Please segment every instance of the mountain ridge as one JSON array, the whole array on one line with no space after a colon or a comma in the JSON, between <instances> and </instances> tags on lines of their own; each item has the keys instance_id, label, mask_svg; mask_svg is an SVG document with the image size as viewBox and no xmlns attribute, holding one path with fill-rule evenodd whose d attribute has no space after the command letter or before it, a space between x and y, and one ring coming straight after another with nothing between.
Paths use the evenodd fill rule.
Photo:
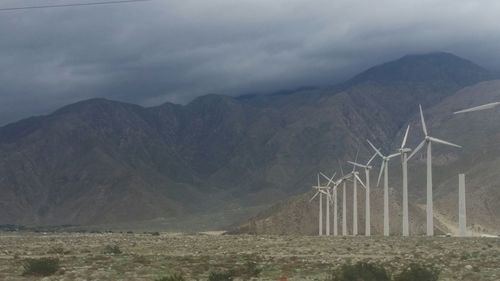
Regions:
<instances>
[{"instance_id":1,"label":"mountain ridge","mask_svg":"<svg viewBox=\"0 0 500 281\"><path fill-rule=\"evenodd\" d=\"M380 143L388 143L416 112L416 103L431 104L455 93L461 86L448 74L442 74L438 84L389 83L364 80L343 90L315 89L301 89L297 92L271 96L258 96L246 99L219 95L209 95L197 98L185 106L168 103L152 107L145 107L102 99L92 99L64 107L47 116L36 117L0 127L0 174L4 175L0 180L0 190L8 195L0 199L0 223L47 224L97 224L178 216L185 213L214 211L226 208L248 208L270 204L279 199L304 192L318 169L336 166L337 159L349 159L359 147L364 154L370 152L363 139L369 138ZM479 82L485 70L475 66L467 70L443 68L445 72L478 72L470 83ZM467 63L456 63L468 67Z\"/></svg>"}]
</instances>

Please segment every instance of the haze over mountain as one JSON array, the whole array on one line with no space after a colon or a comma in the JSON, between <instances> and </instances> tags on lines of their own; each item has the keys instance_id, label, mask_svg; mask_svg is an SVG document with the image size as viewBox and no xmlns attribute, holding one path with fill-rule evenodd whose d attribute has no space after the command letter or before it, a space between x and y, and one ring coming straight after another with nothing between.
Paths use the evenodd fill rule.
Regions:
<instances>
[{"instance_id":1,"label":"haze over mountain","mask_svg":"<svg viewBox=\"0 0 500 281\"><path fill-rule=\"evenodd\" d=\"M201 96L185 106L168 103L150 108L102 99L87 100L67 106L47 116L34 117L0 128L0 190L3 195L0 199L0 223L48 225L61 224L104 224L179 217L188 214L201 214L236 209L245 210L268 205L293 195L309 191L318 170L334 170L338 159L351 159L359 147L363 160L371 153L364 140L368 138L379 144L391 143L410 120L415 118L419 102L425 107L454 101L455 92L480 82L496 78L493 74L469 61L447 53L434 53L423 55L411 55L370 69L341 84L328 88L310 88L273 95L232 97L217 95ZM442 194L439 201L445 214L449 208L447 192ZM420 194L415 188L412 195L420 199ZM442 125L433 121L431 113L430 122L435 126ZM456 174L450 165L449 175ZM450 159L458 159L457 155L451 154ZM438 182L451 179L443 176ZM485 214L479 210L478 218Z\"/></svg>"}]
</instances>

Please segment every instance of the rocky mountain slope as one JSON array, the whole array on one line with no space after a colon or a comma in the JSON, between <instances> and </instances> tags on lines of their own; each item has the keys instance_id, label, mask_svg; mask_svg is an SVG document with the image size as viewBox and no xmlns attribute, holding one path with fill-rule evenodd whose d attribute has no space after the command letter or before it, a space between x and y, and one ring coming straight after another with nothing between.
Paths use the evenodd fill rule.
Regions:
<instances>
[{"instance_id":1,"label":"rocky mountain slope","mask_svg":"<svg viewBox=\"0 0 500 281\"><path fill-rule=\"evenodd\" d=\"M458 173L466 173L467 205L468 222L475 230L495 234L500 232L500 219L498 215L500 208L500 173L498 173L500 165L500 110L496 109L455 115L452 112L473 106L500 100L500 80L494 80L480 83L463 89L434 106L429 107L426 113L430 131L437 136L461 145L463 149L455 149L437 145L433 146L433 152L436 156L435 160L436 184L435 194L437 199L436 206L439 211L454 221L458 221L457 215L458 201ZM423 173L424 163L422 157L418 157L413 164L416 175ZM421 128L414 120L416 135L412 140L418 142L418 138L422 138ZM423 190L425 183L421 180L413 178L415 189Z\"/></svg>"},{"instance_id":2,"label":"rocky mountain slope","mask_svg":"<svg viewBox=\"0 0 500 281\"><path fill-rule=\"evenodd\" d=\"M500 176L498 169L500 162L500 125L500 110L496 109L457 115L452 114L457 110L500 100L500 80L494 80L479 83L463 89L428 108L424 112L429 132L433 136L462 145L462 150L439 145L433 145L434 194L437 230L443 233L458 231L458 173L466 173L467 220L470 232L495 234L499 232L500 221L498 216L499 204ZM315 234L317 230L318 207L316 202L308 203L308 193L281 203L254 217L245 223L236 226L231 230L235 232L266 233L278 233L297 232L305 234ZM409 163L409 179L411 234L424 234L425 216L425 199L426 169L425 150L421 150ZM398 158L390 166L391 205L390 210L391 217L395 214L397 218L391 220L391 234L401 232L401 193L401 170ZM372 206L372 224L375 232L381 233L383 217L380 211L382 207L381 189L375 187ZM409 122L411 128L409 140L410 147L415 147L423 138L420 116L416 115ZM385 147L385 151L395 153L405 129L403 128L397 135L396 140ZM361 194L357 204L363 208L364 199ZM363 218L364 213L360 212L360 228L364 226ZM372 175L372 182L376 179L377 175ZM352 221L348 212L348 222ZM348 204L352 205L349 198Z\"/></svg>"},{"instance_id":3,"label":"rocky mountain slope","mask_svg":"<svg viewBox=\"0 0 500 281\"><path fill-rule=\"evenodd\" d=\"M273 95L232 97L216 95L203 96L184 106L167 103L157 107L147 108L101 99L88 100L62 108L51 115L31 118L0 128L0 189L3 195L0 199L0 223L35 224L90 224L138 221L156 218L176 218L187 214L208 213L228 209L242 209L270 204L292 195L308 191L317 171L336 167L337 159L350 159L359 147L361 155L369 155L369 149L364 141L367 137L378 143L390 143L417 111L416 104L421 103L426 107L436 104L461 89L493 77L488 71L468 61L447 53L436 53L427 55L409 56L373 68L340 85L323 89L310 88Z\"/></svg>"}]
</instances>

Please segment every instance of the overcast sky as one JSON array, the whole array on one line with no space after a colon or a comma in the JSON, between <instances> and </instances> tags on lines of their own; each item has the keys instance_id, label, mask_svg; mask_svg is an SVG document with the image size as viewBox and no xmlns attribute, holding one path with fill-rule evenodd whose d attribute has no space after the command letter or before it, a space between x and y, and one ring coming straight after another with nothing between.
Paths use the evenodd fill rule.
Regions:
<instances>
[{"instance_id":1,"label":"overcast sky","mask_svg":"<svg viewBox=\"0 0 500 281\"><path fill-rule=\"evenodd\" d=\"M186 103L197 96L209 93L236 95L248 93L264 93L307 85L330 85L374 64L397 58L405 54L447 51L472 60L491 69L500 69L500 0L385 1L327 0L152 0L148 2L65 8L7 11L0 11L0 124L39 114L45 114L65 104L92 97L103 97L150 106L165 102ZM0 8L62 3L96 2L100 0L1 0Z\"/></svg>"}]
</instances>

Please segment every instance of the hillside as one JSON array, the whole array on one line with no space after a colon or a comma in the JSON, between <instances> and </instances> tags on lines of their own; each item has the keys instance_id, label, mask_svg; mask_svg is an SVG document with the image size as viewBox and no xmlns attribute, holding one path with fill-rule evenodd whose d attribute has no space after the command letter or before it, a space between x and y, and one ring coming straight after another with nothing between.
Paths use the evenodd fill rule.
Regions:
<instances>
[{"instance_id":1,"label":"hillside","mask_svg":"<svg viewBox=\"0 0 500 281\"><path fill-rule=\"evenodd\" d=\"M473 106L500 100L500 80L494 80L467 87L459 91L454 95L431 107L426 111L430 131L435 135L463 146L463 148L456 150L436 145L432 147L436 153L435 163L436 179L437 183L435 191L437 199L437 208L448 217L457 221L458 189L458 173L466 173L467 205L468 222L478 230L496 234L500 231L500 220L498 215L500 190L500 176L498 169L500 162L500 125L500 110L495 109L464 114L453 115L452 112ZM422 168L422 162L418 157L414 163L417 174ZM421 127L414 126L418 133L417 138L421 137ZM414 180L418 186L422 181Z\"/></svg>"},{"instance_id":2,"label":"hillside","mask_svg":"<svg viewBox=\"0 0 500 281\"><path fill-rule=\"evenodd\" d=\"M58 224L102 224L145 220L157 218L174 218L192 214L251 208L268 205L293 195L308 191L317 171L335 167L338 159L350 159L359 146L361 155L367 155L369 150L364 141L367 137L378 143L388 143L416 113L418 102L426 106L437 103L464 87L491 78L488 71L461 58L445 53L407 57L373 68L338 86L324 89L308 88L277 95L238 98L216 95L202 96L184 106L169 103L149 108L101 99L90 100L67 106L49 115L31 118L0 128L0 189L4 195L0 199L0 223L33 224L37 225ZM423 72L437 74L429 76L419 77Z\"/></svg>"},{"instance_id":3,"label":"hillside","mask_svg":"<svg viewBox=\"0 0 500 281\"><path fill-rule=\"evenodd\" d=\"M497 168L500 164L500 151L498 147L500 140L500 111L496 109L459 115L452 115L457 110L500 100L500 80L492 80L467 87L424 111L429 132L433 136L462 145L464 149L457 149L433 144L434 193L437 229L442 232L456 232L458 221L458 173L466 173L466 182L467 218L469 230L474 232L495 234L500 231L498 214L500 193L500 176L497 172ZM259 214L247 222L236 226L231 230L235 232L272 233L299 232L305 234L315 234L317 230L317 203L308 203L309 194L293 198L286 202L280 202L270 209ZM422 234L425 223L425 153L423 149L409 164L409 179L411 234ZM391 207L390 214L401 214L401 170L399 161L393 161L390 167ZM381 234L382 218L380 211L382 207L381 189L379 188L372 197L372 222L374 231ZM410 147L414 147L423 139L420 117L416 114L410 121L411 128L409 141ZM399 217L395 220L391 219L391 233L399 233L401 224ZM390 145L395 152L405 128L397 134L396 141ZM361 194L359 204L363 207L364 199ZM361 221L365 213L360 213ZM371 182L377 179L374 175ZM347 222L352 222L350 216ZM352 203L348 199L348 206ZM365 224L360 222L361 227Z\"/></svg>"}]
</instances>

